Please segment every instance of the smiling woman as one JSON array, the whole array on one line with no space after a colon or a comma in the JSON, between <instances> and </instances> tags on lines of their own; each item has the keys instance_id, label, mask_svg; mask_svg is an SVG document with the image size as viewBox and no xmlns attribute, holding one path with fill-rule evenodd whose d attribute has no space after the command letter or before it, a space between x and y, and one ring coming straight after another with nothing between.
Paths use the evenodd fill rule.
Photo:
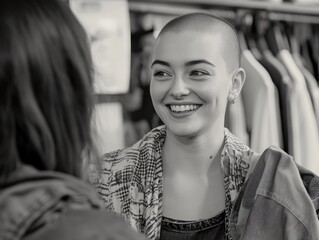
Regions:
<instances>
[{"instance_id":1,"label":"smiling woman","mask_svg":"<svg viewBox=\"0 0 319 240\"><path fill-rule=\"evenodd\" d=\"M156 42L151 66L152 74L150 90L154 108L165 125L154 129L131 147L105 154L102 165L103 171L97 188L107 205L114 211L124 216L133 228L145 234L151 240L188 239L200 240L213 239L282 239L282 235L290 239L304 239L304 236L316 236L318 226L316 212L298 173L287 178L281 174L287 170L292 172L299 171L290 156L278 149L269 148L261 156L242 143L224 127L226 107L228 103L232 103L240 93L245 80L245 71L240 66L240 57L239 44L235 29L226 21L211 15L200 13L195 13L182 16L172 20L161 31ZM300 219L292 217L285 221L290 215L289 206L280 205L270 196L280 196L283 201L288 200L298 205L289 194L299 187L304 190L301 194L305 204L310 203L308 210L296 208L302 212L302 217L311 216L311 227L301 227L301 232L290 231L291 227L302 223ZM282 227L275 230L264 222L274 223ZM279 186L275 179L281 179ZM298 184L291 184L295 179ZM262 195L262 190L268 194ZM273 208L273 212L266 211ZM274 183L264 188L269 183Z\"/></svg>"},{"instance_id":2,"label":"smiling woman","mask_svg":"<svg viewBox=\"0 0 319 240\"><path fill-rule=\"evenodd\" d=\"M197 32L189 30L187 22L183 24L179 23L180 27L172 26L173 22L165 27L159 36L154 50L152 67L153 77L150 90L154 107L158 115L167 126L170 132L174 130L174 134L182 136L195 136L202 139L211 136L219 140L220 145L223 140L224 119L227 102L227 97L235 97L239 92L244 82L244 71L237 68L235 73L229 71L227 66L228 62L223 50L223 38L225 34L225 30L218 32L212 27ZM176 114L176 111L171 111L173 107L183 109L187 105L196 105L196 111L188 112L183 111ZM235 96L229 96L231 92Z\"/></svg>"}]
</instances>

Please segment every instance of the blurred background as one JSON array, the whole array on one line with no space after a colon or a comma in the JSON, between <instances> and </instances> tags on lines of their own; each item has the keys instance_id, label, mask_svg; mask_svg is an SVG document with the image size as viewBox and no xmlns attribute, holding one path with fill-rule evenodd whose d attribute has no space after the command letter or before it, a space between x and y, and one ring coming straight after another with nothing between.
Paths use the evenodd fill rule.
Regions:
<instances>
[{"instance_id":1,"label":"blurred background","mask_svg":"<svg viewBox=\"0 0 319 240\"><path fill-rule=\"evenodd\" d=\"M319 0L293 0L289 1L273 0L266 1L214 0L70 0L66 2L74 12L88 33L91 43L95 75L95 90L97 102L93 126L100 153L128 146L140 139L146 132L162 123L153 109L149 92L150 76L150 62L156 37L163 26L171 19L182 14L201 11L211 13L225 18L237 28L242 50L242 65L247 73L247 79L241 95L235 104L228 106L225 126L254 150L260 152L270 145L279 146L294 157L297 162L319 174L319 90L318 84L319 74L318 67L319 49Z\"/></svg>"}]
</instances>

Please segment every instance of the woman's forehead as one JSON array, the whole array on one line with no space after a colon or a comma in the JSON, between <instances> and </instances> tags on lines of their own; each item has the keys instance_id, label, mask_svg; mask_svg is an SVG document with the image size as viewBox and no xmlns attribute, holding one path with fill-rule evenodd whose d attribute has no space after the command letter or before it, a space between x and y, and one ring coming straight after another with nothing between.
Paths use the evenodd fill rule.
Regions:
<instances>
[{"instance_id":1,"label":"woman's forehead","mask_svg":"<svg viewBox=\"0 0 319 240\"><path fill-rule=\"evenodd\" d=\"M224 44L223 37L219 34L213 35L205 33L194 34L194 32L188 31L184 32L174 33L168 33L160 37L157 42L155 46L154 53L154 57L159 56L164 57L174 55L177 57L201 56L213 56L216 54L221 54L220 48L221 50Z\"/></svg>"}]
</instances>

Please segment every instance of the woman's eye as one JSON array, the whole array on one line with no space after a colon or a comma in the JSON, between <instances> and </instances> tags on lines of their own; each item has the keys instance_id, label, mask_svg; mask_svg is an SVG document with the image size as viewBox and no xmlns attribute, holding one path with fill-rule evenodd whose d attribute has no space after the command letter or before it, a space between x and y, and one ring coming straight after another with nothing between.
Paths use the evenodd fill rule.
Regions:
<instances>
[{"instance_id":1,"label":"woman's eye","mask_svg":"<svg viewBox=\"0 0 319 240\"><path fill-rule=\"evenodd\" d=\"M190 74L190 76L205 76L209 74L203 71L191 71Z\"/></svg>"},{"instance_id":2,"label":"woman's eye","mask_svg":"<svg viewBox=\"0 0 319 240\"><path fill-rule=\"evenodd\" d=\"M170 77L170 74L167 73L163 71L156 71L158 72L154 72L153 75L154 77L159 78L166 78Z\"/></svg>"}]
</instances>

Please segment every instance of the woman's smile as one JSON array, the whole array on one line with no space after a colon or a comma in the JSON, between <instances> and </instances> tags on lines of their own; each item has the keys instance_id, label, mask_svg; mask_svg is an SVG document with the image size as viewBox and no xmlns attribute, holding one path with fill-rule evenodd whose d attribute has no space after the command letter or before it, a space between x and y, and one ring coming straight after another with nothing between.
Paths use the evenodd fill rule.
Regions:
<instances>
[{"instance_id":1,"label":"woman's smile","mask_svg":"<svg viewBox=\"0 0 319 240\"><path fill-rule=\"evenodd\" d=\"M184 116L189 115L193 113L198 110L201 106L200 104L168 104L166 105L169 110L172 114L174 116Z\"/></svg>"},{"instance_id":2,"label":"woman's smile","mask_svg":"<svg viewBox=\"0 0 319 240\"><path fill-rule=\"evenodd\" d=\"M169 109L172 111L177 113L182 112L189 112L194 111L201 106L197 104L182 104L176 105L170 104L172 105L168 105Z\"/></svg>"}]
</instances>

